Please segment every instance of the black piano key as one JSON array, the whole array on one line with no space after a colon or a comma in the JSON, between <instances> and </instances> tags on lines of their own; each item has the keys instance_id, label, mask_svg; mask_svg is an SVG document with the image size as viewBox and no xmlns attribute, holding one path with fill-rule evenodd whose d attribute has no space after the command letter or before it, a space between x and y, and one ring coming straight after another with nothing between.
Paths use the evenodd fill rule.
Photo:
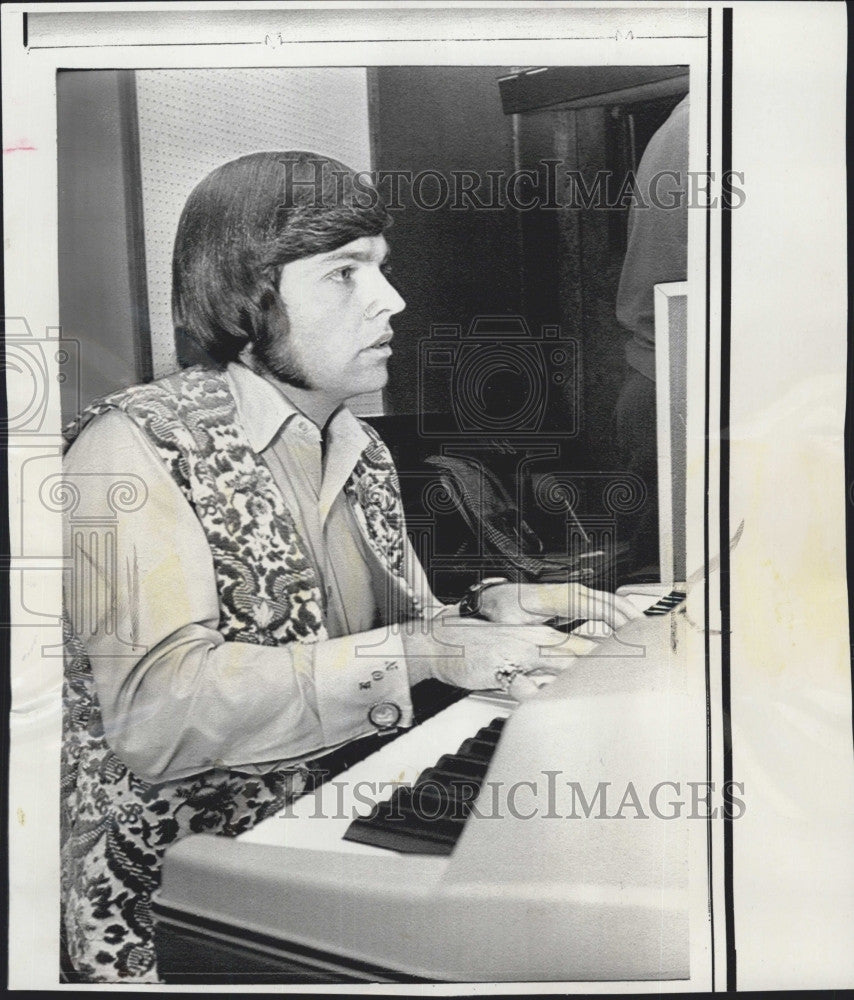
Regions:
<instances>
[{"instance_id":1,"label":"black piano key","mask_svg":"<svg viewBox=\"0 0 854 1000\"><path fill-rule=\"evenodd\" d=\"M390 798L376 804L369 815L352 821L344 839L406 853L444 855L451 854L477 797L506 720L498 717L463 743L456 754L445 754L431 767L422 772L413 786L402 786L396 789Z\"/></svg>"},{"instance_id":2,"label":"black piano key","mask_svg":"<svg viewBox=\"0 0 854 1000\"><path fill-rule=\"evenodd\" d=\"M471 739L481 743L485 743L489 745L494 749L500 738L503 727L492 725L480 728L477 732Z\"/></svg>"},{"instance_id":3,"label":"black piano key","mask_svg":"<svg viewBox=\"0 0 854 1000\"><path fill-rule=\"evenodd\" d=\"M419 776L413 787L418 788L427 785L440 786L448 795L459 797L469 794L468 789L474 789L476 793L480 789L483 777L467 777L444 771L435 766L426 769Z\"/></svg>"},{"instance_id":4,"label":"black piano key","mask_svg":"<svg viewBox=\"0 0 854 1000\"><path fill-rule=\"evenodd\" d=\"M445 754L437 761L435 768L439 771L455 777L480 779L485 775L488 765L488 761L477 760L454 754Z\"/></svg>"},{"instance_id":5,"label":"black piano key","mask_svg":"<svg viewBox=\"0 0 854 1000\"><path fill-rule=\"evenodd\" d=\"M402 828L401 824L375 819L364 819L358 818L349 825L343 838L347 840L396 851L402 853L447 856L452 853L456 843L456 837L437 836L426 830L415 834L411 831Z\"/></svg>"},{"instance_id":6,"label":"black piano key","mask_svg":"<svg viewBox=\"0 0 854 1000\"><path fill-rule=\"evenodd\" d=\"M687 596L685 592L674 590L661 598L654 604L643 612L647 616L654 616L667 614L684 601Z\"/></svg>"},{"instance_id":7,"label":"black piano key","mask_svg":"<svg viewBox=\"0 0 854 1000\"><path fill-rule=\"evenodd\" d=\"M427 779L416 783L411 789L407 789L408 795L400 795L396 801L392 796L392 800L396 805L402 802L406 807L430 815L444 815L458 817L467 816L480 791L480 782L470 781L448 781Z\"/></svg>"},{"instance_id":8,"label":"black piano key","mask_svg":"<svg viewBox=\"0 0 854 1000\"><path fill-rule=\"evenodd\" d=\"M469 738L461 744L457 752L457 756L462 756L475 760L488 762L494 753L497 741L482 740L477 738Z\"/></svg>"},{"instance_id":9,"label":"black piano key","mask_svg":"<svg viewBox=\"0 0 854 1000\"><path fill-rule=\"evenodd\" d=\"M403 823L407 828L416 832L425 827L431 828L445 834L457 836L455 828L446 824L463 823L469 812L475 794L471 794L466 798L457 798L444 787L428 784L420 787L402 788L396 791L390 800L380 804L377 813L386 821L390 822L394 821Z\"/></svg>"},{"instance_id":10,"label":"black piano key","mask_svg":"<svg viewBox=\"0 0 854 1000\"><path fill-rule=\"evenodd\" d=\"M575 618L577 619L570 619L560 616L556 616L543 622L543 624L565 633L571 633L586 623L587 619Z\"/></svg>"},{"instance_id":11,"label":"black piano key","mask_svg":"<svg viewBox=\"0 0 854 1000\"><path fill-rule=\"evenodd\" d=\"M377 804L368 817L357 819L348 829L345 839L385 846L404 853L450 853L462 830L464 817L432 815L432 811L420 803L407 802L405 796L398 795L396 799ZM377 834L382 843L363 839L368 830ZM350 835L355 826L358 833L356 837Z\"/></svg>"},{"instance_id":12,"label":"black piano key","mask_svg":"<svg viewBox=\"0 0 854 1000\"><path fill-rule=\"evenodd\" d=\"M497 742L506 723L506 719L502 717L498 717L492 721L489 725L478 730L476 737L478 739L491 739Z\"/></svg>"},{"instance_id":13,"label":"black piano key","mask_svg":"<svg viewBox=\"0 0 854 1000\"><path fill-rule=\"evenodd\" d=\"M479 790L482 783L482 776L476 777L462 775L444 770L435 766L426 769L419 775L415 787L429 783L436 784L450 789L453 794L462 794L463 789L469 785Z\"/></svg>"}]
</instances>

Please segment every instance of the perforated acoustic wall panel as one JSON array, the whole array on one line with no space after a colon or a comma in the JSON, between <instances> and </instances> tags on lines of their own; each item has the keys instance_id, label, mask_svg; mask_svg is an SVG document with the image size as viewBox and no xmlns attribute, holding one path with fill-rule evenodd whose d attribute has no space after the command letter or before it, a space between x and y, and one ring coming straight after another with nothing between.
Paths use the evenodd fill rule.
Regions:
<instances>
[{"instance_id":1,"label":"perforated acoustic wall panel","mask_svg":"<svg viewBox=\"0 0 854 1000\"><path fill-rule=\"evenodd\" d=\"M357 169L370 169L366 70L349 68L143 70L136 73L146 256L154 377L169 373L177 367L171 317L171 254L177 223L188 193L211 169L228 160L253 151L276 149L306 149L335 157ZM365 413L381 413L381 399L378 394L353 400L353 409Z\"/></svg>"}]
</instances>

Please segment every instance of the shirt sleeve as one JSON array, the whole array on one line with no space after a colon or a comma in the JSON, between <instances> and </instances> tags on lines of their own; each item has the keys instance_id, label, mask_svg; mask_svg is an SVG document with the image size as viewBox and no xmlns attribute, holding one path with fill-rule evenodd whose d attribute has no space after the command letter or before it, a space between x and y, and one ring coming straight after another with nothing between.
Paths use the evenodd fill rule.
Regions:
<instances>
[{"instance_id":1,"label":"shirt sleeve","mask_svg":"<svg viewBox=\"0 0 854 1000\"><path fill-rule=\"evenodd\" d=\"M407 535L404 541L404 577L408 586L415 597L426 618L433 618L444 611L448 611L451 606L443 604L434 594L431 587L426 573Z\"/></svg>"},{"instance_id":2,"label":"shirt sleeve","mask_svg":"<svg viewBox=\"0 0 854 1000\"><path fill-rule=\"evenodd\" d=\"M65 478L82 497L75 510L92 512L116 484L132 476L143 501L113 515L114 542L108 544L72 518L66 519L66 541L72 572L66 582L66 602L89 656L108 743L143 780L160 781L182 777L214 767L261 771L303 759L377 730L368 714L379 701L399 706L402 726L412 725L412 707L401 636L386 628L336 639L271 647L226 640L218 628L220 612L213 562L202 525L142 431L125 415L116 411L101 415L84 430L66 456ZM83 585L84 580L110 582L107 589Z\"/></svg>"}]
</instances>

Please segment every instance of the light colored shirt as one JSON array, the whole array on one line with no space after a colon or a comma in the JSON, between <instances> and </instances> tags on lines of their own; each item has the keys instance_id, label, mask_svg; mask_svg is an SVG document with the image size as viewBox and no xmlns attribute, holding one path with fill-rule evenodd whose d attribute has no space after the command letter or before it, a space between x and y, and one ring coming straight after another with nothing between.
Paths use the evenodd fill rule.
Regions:
<instances>
[{"instance_id":1,"label":"light colored shirt","mask_svg":"<svg viewBox=\"0 0 854 1000\"><path fill-rule=\"evenodd\" d=\"M370 567L376 560L358 528L343 489L369 439L361 424L345 407L338 410L328 423L326 454L322 454L320 428L290 403L283 391L268 381L258 383L258 376L244 365L234 364L228 370L239 417L250 444L268 466L289 510L293 513L303 547L319 581L326 631L331 638L367 631L381 624L379 607L384 605L384 580L372 575Z\"/></svg>"},{"instance_id":2,"label":"light colored shirt","mask_svg":"<svg viewBox=\"0 0 854 1000\"><path fill-rule=\"evenodd\" d=\"M364 539L342 490L368 440L364 429L346 408L339 409L329 425L325 458L321 458L320 431L270 382L238 363L227 370L240 419L251 446L267 464L287 503L320 581L327 640L270 647L226 640L217 629L220 609L212 558L202 526L144 432L120 410L101 415L85 428L66 456L65 475L81 489L103 490L103 475L130 473L144 480L148 496L138 509L117 514L115 559L103 545L85 550L101 578L116 568L115 628L108 627L111 609L71 589L68 598L78 620L87 623L82 636L89 654L108 742L137 775L148 781L175 779L216 766L253 771L294 763L375 731L367 713L376 702L392 701L402 709L401 726L412 725L412 708L402 638L386 621L386 587L396 585ZM416 555L406 541L406 578L425 608L438 609ZM77 509L92 509L85 495Z\"/></svg>"},{"instance_id":3,"label":"light colored shirt","mask_svg":"<svg viewBox=\"0 0 854 1000\"><path fill-rule=\"evenodd\" d=\"M630 213L626 256L623 264L616 302L617 320L633 334L625 347L628 365L655 382L654 285L664 282L685 281L687 273L688 168L689 95L685 96L650 140L639 164L636 181L640 197L647 207L633 207Z\"/></svg>"}]
</instances>

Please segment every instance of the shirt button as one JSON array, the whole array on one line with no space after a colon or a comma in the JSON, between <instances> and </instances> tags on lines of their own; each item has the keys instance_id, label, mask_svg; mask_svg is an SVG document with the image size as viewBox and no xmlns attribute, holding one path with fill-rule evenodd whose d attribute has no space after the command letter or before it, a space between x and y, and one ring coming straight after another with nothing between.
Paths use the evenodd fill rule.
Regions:
<instances>
[{"instance_id":1,"label":"shirt button","mask_svg":"<svg viewBox=\"0 0 854 1000\"><path fill-rule=\"evenodd\" d=\"M372 725L381 730L386 730L396 727L402 716L401 708L394 702L381 702L372 706L368 713L368 718Z\"/></svg>"}]
</instances>

